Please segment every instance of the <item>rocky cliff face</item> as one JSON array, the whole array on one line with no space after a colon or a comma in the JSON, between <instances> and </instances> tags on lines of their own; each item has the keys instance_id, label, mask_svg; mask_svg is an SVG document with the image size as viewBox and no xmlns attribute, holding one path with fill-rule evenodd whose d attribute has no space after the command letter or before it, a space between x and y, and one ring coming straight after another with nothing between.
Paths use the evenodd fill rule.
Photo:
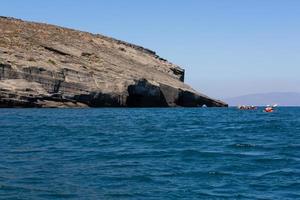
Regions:
<instances>
[{"instance_id":1,"label":"rocky cliff face","mask_svg":"<svg viewBox=\"0 0 300 200\"><path fill-rule=\"evenodd\" d=\"M219 106L228 106L223 102L212 99L204 95L200 94L184 83L184 70L179 67L156 55L156 53L148 49L111 38L45 24L26 22L12 18L0 17L0 107L130 107L165 107L176 106L193 107L206 105L210 107Z\"/></svg>"}]
</instances>

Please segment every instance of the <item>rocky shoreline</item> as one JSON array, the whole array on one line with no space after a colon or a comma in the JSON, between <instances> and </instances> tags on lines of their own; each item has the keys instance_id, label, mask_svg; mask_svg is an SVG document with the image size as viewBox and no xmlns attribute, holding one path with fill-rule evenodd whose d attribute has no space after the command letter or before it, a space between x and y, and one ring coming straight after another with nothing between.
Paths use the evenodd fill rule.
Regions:
<instances>
[{"instance_id":1,"label":"rocky shoreline","mask_svg":"<svg viewBox=\"0 0 300 200\"><path fill-rule=\"evenodd\" d=\"M0 107L5 108L22 107L26 108L33 107L159 107L200 107L204 105L211 107L227 107L226 103L208 97L197 92L184 83L184 70L177 66L158 56L151 50L108 37L45 24L29 22L0 16Z\"/></svg>"}]
</instances>

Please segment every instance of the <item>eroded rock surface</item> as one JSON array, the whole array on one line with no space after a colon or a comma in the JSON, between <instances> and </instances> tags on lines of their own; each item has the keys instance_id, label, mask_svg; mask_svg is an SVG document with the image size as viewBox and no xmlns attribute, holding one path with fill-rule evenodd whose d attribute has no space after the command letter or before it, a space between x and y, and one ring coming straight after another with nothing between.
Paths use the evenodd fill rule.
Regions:
<instances>
[{"instance_id":1,"label":"eroded rock surface","mask_svg":"<svg viewBox=\"0 0 300 200\"><path fill-rule=\"evenodd\" d=\"M227 106L225 102L218 101L197 92L184 83L184 70L160 57L154 52L145 48L101 35L97 35L46 24L27 22L11 18L0 17L0 107L171 107L175 106L194 107L205 105L211 107L218 106Z\"/></svg>"}]
</instances>

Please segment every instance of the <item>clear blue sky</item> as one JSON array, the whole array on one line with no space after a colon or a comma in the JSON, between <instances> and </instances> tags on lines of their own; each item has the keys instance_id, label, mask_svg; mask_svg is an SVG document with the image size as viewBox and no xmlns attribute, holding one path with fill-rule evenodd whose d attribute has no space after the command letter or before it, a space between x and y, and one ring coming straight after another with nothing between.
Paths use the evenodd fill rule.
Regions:
<instances>
[{"instance_id":1,"label":"clear blue sky","mask_svg":"<svg viewBox=\"0 0 300 200\"><path fill-rule=\"evenodd\" d=\"M55 0L48 1L36 0L8 0L1 2L1 15L54 24L106 35L141 45L154 50L160 55L168 60L181 66L186 69L186 82L198 90L214 97L222 98L257 92L290 91L300 92L300 1L296 0L155 0L148 1L140 0Z\"/></svg>"}]
</instances>

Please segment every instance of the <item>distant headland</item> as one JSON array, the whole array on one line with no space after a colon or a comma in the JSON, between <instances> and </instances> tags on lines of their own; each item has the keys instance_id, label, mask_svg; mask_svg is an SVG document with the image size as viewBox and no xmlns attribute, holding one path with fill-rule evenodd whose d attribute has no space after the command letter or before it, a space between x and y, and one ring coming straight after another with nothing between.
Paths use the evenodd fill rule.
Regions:
<instances>
[{"instance_id":1,"label":"distant headland","mask_svg":"<svg viewBox=\"0 0 300 200\"><path fill-rule=\"evenodd\" d=\"M155 52L145 48L108 37L46 24L29 22L7 17L0 17L0 107L174 107L178 106L187 107L200 107L205 105L209 107L227 107L226 103L199 93L184 83L184 70L177 66L158 56Z\"/></svg>"},{"instance_id":2,"label":"distant headland","mask_svg":"<svg viewBox=\"0 0 300 200\"><path fill-rule=\"evenodd\" d=\"M280 106L300 106L300 93L294 92L273 92L269 93L261 93L245 95L226 99L225 100L230 106L245 105L250 105L263 106L277 104Z\"/></svg>"}]
</instances>

